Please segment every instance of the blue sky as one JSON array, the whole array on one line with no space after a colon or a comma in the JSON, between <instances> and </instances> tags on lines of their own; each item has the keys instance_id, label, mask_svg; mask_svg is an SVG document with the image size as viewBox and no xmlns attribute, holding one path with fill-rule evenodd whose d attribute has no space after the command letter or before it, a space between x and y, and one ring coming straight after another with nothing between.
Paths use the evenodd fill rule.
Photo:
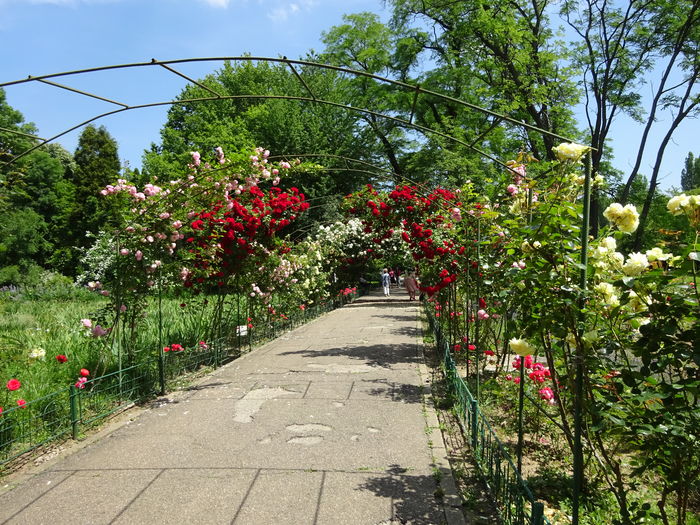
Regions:
<instances>
[{"instance_id":1,"label":"blue sky","mask_svg":"<svg viewBox=\"0 0 700 525\"><path fill-rule=\"evenodd\" d=\"M343 13L372 11L388 17L381 0L0 0L0 82L57 72L115 64L197 57L238 56L247 53L257 56L300 58L312 49L321 50L321 32L341 23ZM51 136L96 114L116 108L108 103L92 100L48 86L31 83L6 88L9 103L24 114L26 120L36 124L42 137ZM187 82L153 67L61 78L59 82L131 105L174 98ZM100 121L118 141L121 159L138 168L143 150L159 139L159 131L165 120L166 107L125 112ZM698 122L690 120L683 125L669 149L662 171L662 189L680 185L680 169L689 150L700 155ZM623 118L613 129L615 166L624 171L630 171L642 126ZM220 63L178 66L184 74L198 78L219 67ZM79 129L57 141L72 152L77 142ZM652 158L643 163L643 171L649 174Z\"/></svg>"}]
</instances>

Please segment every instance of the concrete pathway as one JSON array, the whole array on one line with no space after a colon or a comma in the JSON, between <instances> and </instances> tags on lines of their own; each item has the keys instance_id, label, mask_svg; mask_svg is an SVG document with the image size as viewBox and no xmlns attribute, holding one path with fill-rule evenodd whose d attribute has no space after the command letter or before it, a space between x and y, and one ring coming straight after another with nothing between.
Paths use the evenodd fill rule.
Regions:
<instances>
[{"instance_id":1,"label":"concrete pathway","mask_svg":"<svg viewBox=\"0 0 700 525\"><path fill-rule=\"evenodd\" d=\"M379 293L331 313L289 333L218 370L184 392L172 394L129 423L64 458L0 496L0 524L158 524L215 523L256 524L426 524L459 523L462 518L453 501L436 498L436 468L447 474L439 432L430 406L425 410L418 305L401 292L387 301Z\"/></svg>"}]
</instances>

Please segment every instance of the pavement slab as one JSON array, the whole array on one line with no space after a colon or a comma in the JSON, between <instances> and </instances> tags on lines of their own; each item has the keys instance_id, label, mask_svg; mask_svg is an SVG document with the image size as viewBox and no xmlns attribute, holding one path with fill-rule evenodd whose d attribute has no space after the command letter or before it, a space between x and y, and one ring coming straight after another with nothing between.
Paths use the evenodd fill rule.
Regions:
<instances>
[{"instance_id":1,"label":"pavement slab","mask_svg":"<svg viewBox=\"0 0 700 525\"><path fill-rule=\"evenodd\" d=\"M417 306L401 294L388 300L377 294L325 315L220 368L184 390L160 398L138 416L95 441L53 462L0 494L0 524L95 524L108 523L129 524L230 523L241 524L461 524L454 512L445 512L442 499L436 499L436 459L428 437L424 393L425 372L421 375L422 345Z\"/></svg>"}]
</instances>

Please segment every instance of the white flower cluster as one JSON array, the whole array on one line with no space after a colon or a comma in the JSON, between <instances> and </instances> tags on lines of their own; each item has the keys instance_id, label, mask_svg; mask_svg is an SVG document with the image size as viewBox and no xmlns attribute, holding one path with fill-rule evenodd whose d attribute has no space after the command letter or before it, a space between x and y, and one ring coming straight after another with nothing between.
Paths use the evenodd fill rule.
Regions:
<instances>
[{"instance_id":1,"label":"white flower cluster","mask_svg":"<svg viewBox=\"0 0 700 525\"><path fill-rule=\"evenodd\" d=\"M623 206L618 203L613 203L604 211L603 215L612 225L617 227L622 232L630 234L637 230L639 223L639 215L635 206L630 204Z\"/></svg>"},{"instance_id":2,"label":"white flower cluster","mask_svg":"<svg viewBox=\"0 0 700 525\"><path fill-rule=\"evenodd\" d=\"M677 216L682 214L693 215L700 209L700 195L693 195L689 196L684 193L675 196L668 201L667 208L672 215Z\"/></svg>"}]
</instances>

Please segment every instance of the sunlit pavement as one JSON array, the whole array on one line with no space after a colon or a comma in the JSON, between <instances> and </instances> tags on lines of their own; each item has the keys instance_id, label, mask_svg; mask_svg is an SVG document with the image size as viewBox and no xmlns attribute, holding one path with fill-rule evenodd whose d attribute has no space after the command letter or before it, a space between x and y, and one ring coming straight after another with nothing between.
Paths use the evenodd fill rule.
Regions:
<instances>
[{"instance_id":1,"label":"sunlit pavement","mask_svg":"<svg viewBox=\"0 0 700 525\"><path fill-rule=\"evenodd\" d=\"M63 458L0 497L0 523L34 524L173 523L300 524L424 524L461 523L457 500L436 498L436 468L444 470L444 460L433 465L433 456L445 455L431 407L424 414L425 370L421 374L422 352L418 302L410 302L404 290L393 288L391 298L377 291L287 334L214 372L186 391L168 395L151 408L94 443Z\"/></svg>"}]
</instances>

